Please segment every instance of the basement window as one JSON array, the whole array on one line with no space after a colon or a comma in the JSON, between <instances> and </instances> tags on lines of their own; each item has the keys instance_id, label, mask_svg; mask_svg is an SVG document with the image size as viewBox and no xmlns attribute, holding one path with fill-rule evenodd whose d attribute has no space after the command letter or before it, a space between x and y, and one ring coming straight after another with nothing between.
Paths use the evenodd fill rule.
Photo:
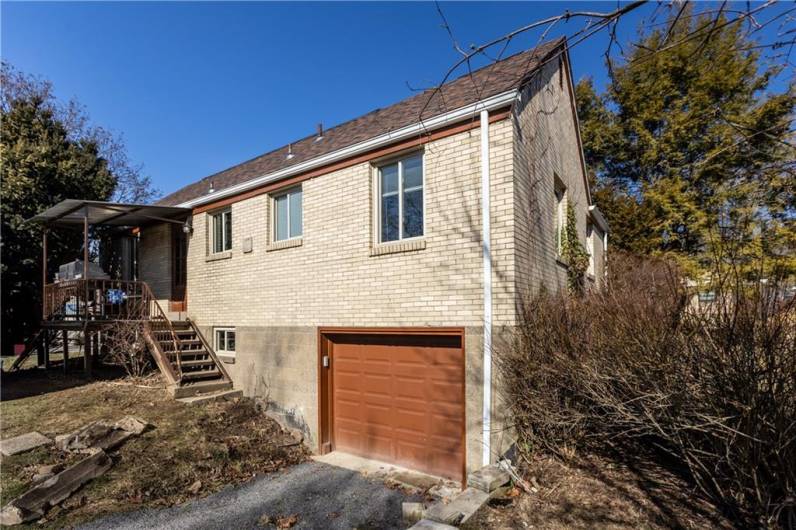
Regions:
<instances>
[{"instance_id":1,"label":"basement window","mask_svg":"<svg viewBox=\"0 0 796 530\"><path fill-rule=\"evenodd\" d=\"M212 253L219 253L231 250L232 234L232 215L231 208L211 214L212 238Z\"/></svg>"},{"instance_id":2,"label":"basement window","mask_svg":"<svg viewBox=\"0 0 796 530\"><path fill-rule=\"evenodd\" d=\"M235 328L215 328L214 333L214 349L217 354L222 355L234 356L236 347L235 340Z\"/></svg>"},{"instance_id":3,"label":"basement window","mask_svg":"<svg viewBox=\"0 0 796 530\"><path fill-rule=\"evenodd\" d=\"M379 239L379 243L422 237L424 232L424 182L422 154L415 154L393 162L378 167L378 210L377 219Z\"/></svg>"}]
</instances>

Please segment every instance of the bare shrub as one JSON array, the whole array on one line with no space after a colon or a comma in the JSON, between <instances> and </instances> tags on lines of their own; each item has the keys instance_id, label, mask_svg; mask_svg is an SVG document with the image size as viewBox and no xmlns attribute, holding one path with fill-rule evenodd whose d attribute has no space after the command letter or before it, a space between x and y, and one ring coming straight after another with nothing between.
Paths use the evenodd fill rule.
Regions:
<instances>
[{"instance_id":1,"label":"bare shrub","mask_svg":"<svg viewBox=\"0 0 796 530\"><path fill-rule=\"evenodd\" d=\"M521 452L550 451L560 454L568 446L596 452L611 448L638 454L650 452L680 467L701 491L745 524L791 527L796 521L796 309L793 300L783 301L771 285L730 277L716 283L715 301L709 310L696 310L679 272L667 262L619 256L612 259L612 275L607 289L581 298L543 294L530 301L524 309L524 321L511 347L495 355L517 428Z\"/></svg>"},{"instance_id":2,"label":"bare shrub","mask_svg":"<svg viewBox=\"0 0 796 530\"><path fill-rule=\"evenodd\" d=\"M108 351L108 359L113 363L122 366L131 378L142 378L152 367L151 358L143 332L143 323L135 321L117 321L107 333L104 342Z\"/></svg>"}]
</instances>

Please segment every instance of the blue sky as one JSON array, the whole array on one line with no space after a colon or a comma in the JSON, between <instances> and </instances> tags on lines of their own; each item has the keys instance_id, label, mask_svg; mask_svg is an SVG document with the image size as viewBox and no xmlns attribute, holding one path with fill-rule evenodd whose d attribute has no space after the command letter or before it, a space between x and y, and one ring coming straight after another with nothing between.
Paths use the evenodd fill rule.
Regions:
<instances>
[{"instance_id":1,"label":"blue sky","mask_svg":"<svg viewBox=\"0 0 796 530\"><path fill-rule=\"evenodd\" d=\"M123 134L132 160L142 164L161 192L168 193L193 181L312 133L319 121L328 127L413 94L408 87L427 87L437 82L457 57L433 3L39 3L5 2L0 3L2 58L21 70L53 81L58 98L76 98L87 107L93 122ZM456 38L463 45L486 42L528 22L569 10L611 11L617 2L546 3L441 3ZM571 55L576 79L590 75L601 85L607 79L603 57L608 37L602 33L577 46ZM625 42L657 6L650 3L622 21L619 37ZM541 32L532 32L511 42L509 54L537 44ZM551 37L579 29L583 21L572 21L550 33Z\"/></svg>"}]
</instances>

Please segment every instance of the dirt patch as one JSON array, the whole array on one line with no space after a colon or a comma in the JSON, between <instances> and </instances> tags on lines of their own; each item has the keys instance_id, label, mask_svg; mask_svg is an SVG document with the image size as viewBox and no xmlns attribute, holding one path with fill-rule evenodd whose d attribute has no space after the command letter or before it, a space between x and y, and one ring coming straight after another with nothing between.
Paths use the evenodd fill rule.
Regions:
<instances>
[{"instance_id":1,"label":"dirt patch","mask_svg":"<svg viewBox=\"0 0 796 530\"><path fill-rule=\"evenodd\" d=\"M198 406L188 406L170 399L158 378L136 383L125 381L99 381L87 383L79 378L70 382L70 376L60 376L54 387L66 389L0 403L2 419L2 439L35 430L49 436L70 432L90 422L101 419L116 420L128 415L135 415L155 426L140 436L127 441L117 450L111 452L113 467L103 476L90 483L40 520L44 527L63 527L77 524L102 515L144 507L167 506L217 491L226 485L244 482L259 474L271 472L307 459L306 451L300 446L290 445L293 439L272 420L257 412L251 400L225 401ZM41 448L29 453L3 458L0 474L0 496L3 504L29 487L38 465L62 463L68 465L73 457L51 448ZM21 373L12 384L26 384ZM31 374L39 380L41 374Z\"/></svg>"},{"instance_id":2,"label":"dirt patch","mask_svg":"<svg viewBox=\"0 0 796 530\"><path fill-rule=\"evenodd\" d=\"M698 528L729 529L734 527L707 502L699 499L682 480L657 467L633 468L596 457L580 458L566 464L556 459L547 457L536 460L525 471L525 476L532 477L537 491L530 494L520 493L518 489L510 490L509 495L491 501L474 516L463 528L473 530L479 528L509 529L520 528L549 529L587 529L598 528L611 530L628 529Z\"/></svg>"}]
</instances>

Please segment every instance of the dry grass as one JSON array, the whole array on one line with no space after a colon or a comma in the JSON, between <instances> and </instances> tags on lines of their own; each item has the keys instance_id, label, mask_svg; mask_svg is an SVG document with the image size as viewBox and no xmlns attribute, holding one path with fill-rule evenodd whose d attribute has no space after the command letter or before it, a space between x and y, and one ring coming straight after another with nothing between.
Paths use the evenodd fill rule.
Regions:
<instances>
[{"instance_id":1,"label":"dry grass","mask_svg":"<svg viewBox=\"0 0 796 530\"><path fill-rule=\"evenodd\" d=\"M195 495L188 490L193 485L199 497L221 489L224 485L244 482L258 474L272 472L306 459L306 452L299 446L286 447L292 440L276 423L257 412L249 400L190 407L175 401L168 396L157 377L136 384L123 379L86 382L76 377L35 372L3 377L3 400L0 404L2 419L2 439L35 430L49 436L65 433L97 419L118 419L126 415L136 415L155 427L110 453L115 464L105 475L93 481L46 515L43 527L58 528L73 525L102 515L144 507L166 506L182 502ZM60 462L70 458L51 448L3 459L0 475L2 502L6 502L28 487L37 465ZM38 387L59 389L48 393L13 399L16 395L35 394Z\"/></svg>"},{"instance_id":2,"label":"dry grass","mask_svg":"<svg viewBox=\"0 0 796 530\"><path fill-rule=\"evenodd\" d=\"M586 458L573 458L567 464L553 457L543 457L536 460L526 469L525 476L532 477L537 485L537 492L493 500L462 528L472 530L483 528L498 529L512 529L533 528L539 530L582 530L598 528L606 530L647 529L653 530L673 528L696 529L729 529L734 527L729 521L719 516L711 505L697 496L681 480L660 468L648 467L641 469L617 464L609 460L593 456Z\"/></svg>"}]
</instances>

